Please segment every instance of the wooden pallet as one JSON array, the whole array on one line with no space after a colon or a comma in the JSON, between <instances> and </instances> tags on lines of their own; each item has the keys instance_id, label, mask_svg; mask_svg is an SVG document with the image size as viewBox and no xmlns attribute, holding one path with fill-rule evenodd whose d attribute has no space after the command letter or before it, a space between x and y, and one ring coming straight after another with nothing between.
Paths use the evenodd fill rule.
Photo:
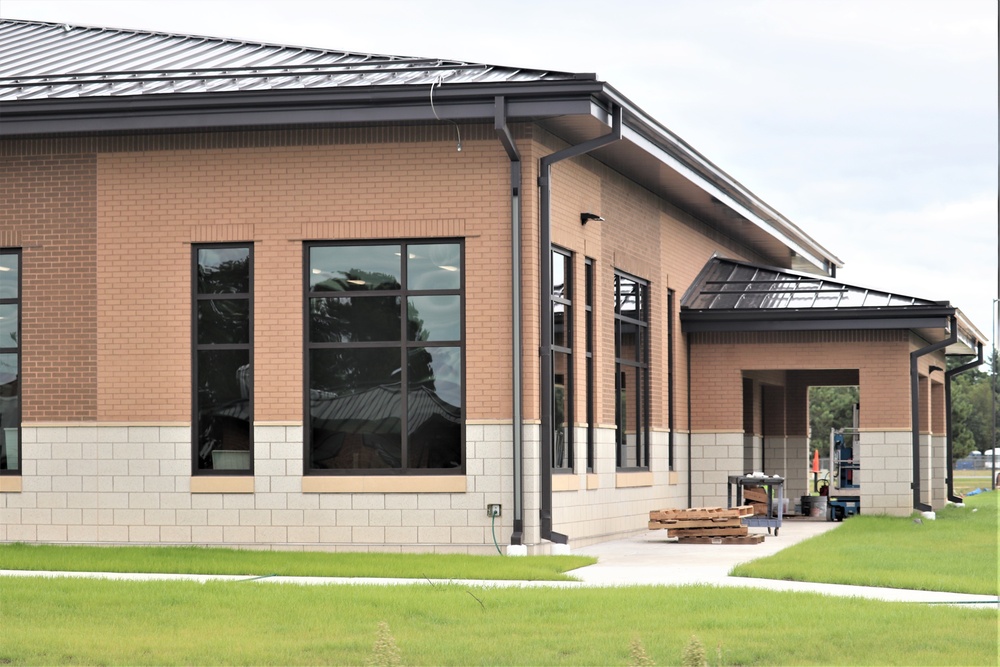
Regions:
<instances>
[{"instance_id":1,"label":"wooden pallet","mask_svg":"<svg viewBox=\"0 0 1000 667\"><path fill-rule=\"evenodd\" d=\"M660 522L672 520L708 520L736 518L753 515L753 507L748 504L736 507L728 508L702 508L680 509L668 509L649 511L649 522Z\"/></svg>"},{"instance_id":2,"label":"wooden pallet","mask_svg":"<svg viewBox=\"0 0 1000 667\"><path fill-rule=\"evenodd\" d=\"M749 535L747 526L718 528L689 528L681 525L681 527L671 528L667 530L667 537L737 537Z\"/></svg>"},{"instance_id":3,"label":"wooden pallet","mask_svg":"<svg viewBox=\"0 0 1000 667\"><path fill-rule=\"evenodd\" d=\"M762 543L765 539L764 534L749 534L745 536L717 537L683 537L678 539L678 543L685 544L707 544L730 545L753 545Z\"/></svg>"},{"instance_id":4,"label":"wooden pallet","mask_svg":"<svg viewBox=\"0 0 1000 667\"><path fill-rule=\"evenodd\" d=\"M757 487L745 487L743 490L743 497L746 502L752 502L767 503L768 499L768 495L765 489Z\"/></svg>"},{"instance_id":5,"label":"wooden pallet","mask_svg":"<svg viewBox=\"0 0 1000 667\"><path fill-rule=\"evenodd\" d=\"M742 520L738 517L732 518L700 519L687 520L673 519L668 519L660 521L649 521L649 530L679 528L714 528L737 527L742 526Z\"/></svg>"}]
</instances>

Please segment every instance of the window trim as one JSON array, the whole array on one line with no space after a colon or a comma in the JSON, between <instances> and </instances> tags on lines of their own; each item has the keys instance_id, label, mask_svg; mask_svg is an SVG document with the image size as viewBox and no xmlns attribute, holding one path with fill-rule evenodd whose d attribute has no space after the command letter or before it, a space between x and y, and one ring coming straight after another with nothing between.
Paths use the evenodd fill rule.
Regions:
<instances>
[{"instance_id":1,"label":"window trim","mask_svg":"<svg viewBox=\"0 0 1000 667\"><path fill-rule=\"evenodd\" d=\"M13 298L0 298L0 305L17 305L17 347L0 346L0 354L15 354L17 358L17 406L16 447L17 455L16 468L0 469L0 475L15 477L21 477L23 466L23 445L22 422L23 396L22 391L23 377L22 373L23 363L23 338L22 334L23 320L23 281L24 269L22 248L18 247L0 248L0 255L14 255L17 259L17 296Z\"/></svg>"},{"instance_id":2,"label":"window trim","mask_svg":"<svg viewBox=\"0 0 1000 667\"><path fill-rule=\"evenodd\" d=\"M302 337L303 371L303 438L302 451L303 477L359 477L380 478L388 476L401 478L445 476L465 476L467 469L467 344L466 289L467 284L465 239L459 237L316 240L303 242L302 279L303 299L301 304L303 320ZM461 374L459 443L461 464L453 468L409 468L402 464L400 468L314 468L310 467L312 439L310 393L311 379L310 353L315 349L361 349L396 347L401 350L422 347L458 347L461 366ZM409 296L459 296L460 337L454 341L409 341L405 334L406 320L401 321L400 340L349 344L311 343L310 338L310 300L314 298L334 297L336 293L312 290L310 284L310 253L313 248L399 245L401 254L401 284L399 289L378 291L378 295L398 297L404 310ZM409 290L406 259L409 246L453 244L458 245L460 261L459 288L453 289ZM401 437L401 462L405 462L408 451L408 440Z\"/></svg>"},{"instance_id":3,"label":"window trim","mask_svg":"<svg viewBox=\"0 0 1000 667\"><path fill-rule=\"evenodd\" d=\"M255 476L254 401L254 330L255 255L253 242L226 242L222 243L202 243L192 244L191 261L191 363L192 416L191 471L192 476L234 476L251 477ZM248 397L249 423L249 467L245 469L202 469L198 467L200 433L198 393L198 352L205 350L240 350L247 349L249 354L250 376ZM200 294L198 290L198 254L201 249L248 249L249 273L249 293ZM236 344L203 344L198 342L198 307L201 301L246 299L248 303L248 342Z\"/></svg>"}]
</instances>

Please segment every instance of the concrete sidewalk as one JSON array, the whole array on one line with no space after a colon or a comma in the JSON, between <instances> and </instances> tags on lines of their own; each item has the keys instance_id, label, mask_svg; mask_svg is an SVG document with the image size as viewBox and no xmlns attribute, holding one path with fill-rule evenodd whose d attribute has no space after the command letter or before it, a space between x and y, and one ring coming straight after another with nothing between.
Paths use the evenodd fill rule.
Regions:
<instances>
[{"instance_id":1,"label":"concrete sidewalk","mask_svg":"<svg viewBox=\"0 0 1000 667\"><path fill-rule=\"evenodd\" d=\"M455 584L473 587L535 587L568 588L646 585L693 585L738 586L783 591L817 592L830 595L933 604L949 604L988 609L998 609L998 597L989 596L842 585L730 577L728 573L735 565L768 556L810 537L834 529L843 524L821 521L784 521L779 536L767 535L764 542L757 545L695 545L679 544L666 538L666 531L651 531L631 537L597 544L571 551L576 555L585 555L597 557L599 563L569 572L579 581L565 582L533 581L459 580L262 576L152 574L17 571L0 570L0 576L74 577L137 581L219 581L277 583L308 585L384 585Z\"/></svg>"},{"instance_id":2,"label":"concrete sidewalk","mask_svg":"<svg viewBox=\"0 0 1000 667\"><path fill-rule=\"evenodd\" d=\"M895 601L967 605L971 607L998 609L998 596L991 596L792 581L730 577L727 573L736 565L769 556L806 539L835 529L844 524L835 522L802 520L784 520L778 536L766 535L765 541L757 545L704 545L680 544L666 537L666 530L649 531L629 538L602 543L572 551L576 555L587 555L599 558L598 564L569 572L588 586L645 585L686 585L699 584L746 587L782 591L816 592L831 595ZM766 529L751 529L755 533L766 533Z\"/></svg>"}]
</instances>

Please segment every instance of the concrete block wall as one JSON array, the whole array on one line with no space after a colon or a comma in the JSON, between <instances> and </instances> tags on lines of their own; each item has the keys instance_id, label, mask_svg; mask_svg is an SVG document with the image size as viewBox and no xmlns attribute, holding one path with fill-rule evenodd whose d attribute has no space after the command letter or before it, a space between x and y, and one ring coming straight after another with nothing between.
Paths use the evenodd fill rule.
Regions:
<instances>
[{"instance_id":1,"label":"concrete block wall","mask_svg":"<svg viewBox=\"0 0 1000 667\"><path fill-rule=\"evenodd\" d=\"M217 493L192 492L191 473L191 430L187 425L40 426L23 428L24 447L21 492L0 494L0 541L105 544L214 545L241 548L495 553L492 524L486 513L486 503L501 503L506 512L495 522L496 538L502 545L510 540L512 498L511 428L509 423L467 425L468 474L464 493L304 493L302 489L302 427L297 425L255 426L253 484L243 492Z\"/></svg>"},{"instance_id":2,"label":"concrete block wall","mask_svg":"<svg viewBox=\"0 0 1000 667\"><path fill-rule=\"evenodd\" d=\"M569 536L571 548L646 531L649 511L671 507L685 507L687 502L686 469L686 434L674 434L675 470L669 471L669 432L655 431L651 434L650 472L617 472L615 464L615 429L598 427L595 431L595 464L593 473L585 472L585 460L578 459L577 473L559 475L563 484L572 483L573 488L553 492L553 529Z\"/></svg>"},{"instance_id":3,"label":"concrete block wall","mask_svg":"<svg viewBox=\"0 0 1000 667\"><path fill-rule=\"evenodd\" d=\"M789 498L794 499L812 492L812 475L797 474L798 471L806 471L810 469L811 460L808 455L810 448L808 437L804 436L794 436L790 435L785 438L785 468L786 472L785 493ZM793 499L789 502L794 504Z\"/></svg>"},{"instance_id":4,"label":"concrete block wall","mask_svg":"<svg viewBox=\"0 0 1000 667\"><path fill-rule=\"evenodd\" d=\"M861 466L858 476L860 483L859 494L863 513L881 513L904 516L912 512L912 459L911 436L908 431L869 431L862 429L858 439Z\"/></svg>"},{"instance_id":5,"label":"concrete block wall","mask_svg":"<svg viewBox=\"0 0 1000 667\"><path fill-rule=\"evenodd\" d=\"M742 432L722 433L694 433L691 437L692 503L692 507L725 507L727 503L728 477L746 472L741 469L744 461L744 437Z\"/></svg>"}]
</instances>

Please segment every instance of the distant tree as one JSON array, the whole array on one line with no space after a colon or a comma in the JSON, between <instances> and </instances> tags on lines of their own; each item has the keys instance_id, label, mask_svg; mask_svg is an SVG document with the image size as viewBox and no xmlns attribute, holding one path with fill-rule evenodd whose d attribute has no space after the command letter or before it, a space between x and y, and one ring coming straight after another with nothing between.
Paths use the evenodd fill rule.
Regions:
<instances>
[{"instance_id":1,"label":"distant tree","mask_svg":"<svg viewBox=\"0 0 1000 667\"><path fill-rule=\"evenodd\" d=\"M810 419L811 447L819 450L821 455L826 457L829 453L830 437L831 428L853 427L853 406L859 402L859 391L857 386L815 386L809 388L809 409Z\"/></svg>"},{"instance_id":2,"label":"distant tree","mask_svg":"<svg viewBox=\"0 0 1000 667\"><path fill-rule=\"evenodd\" d=\"M972 450L985 451L997 446L993 441L994 427L991 423L990 416L997 420L998 414L993 414L995 405L1000 405L1000 394L995 403L992 394L994 384L992 374L976 369L953 376L951 389L952 401L953 460L958 460L967 456ZM954 361L949 360L950 368L966 363L967 359L958 358ZM996 373L998 362L995 352L992 361L993 372ZM1000 421L995 421L998 430L1000 430Z\"/></svg>"}]
</instances>

